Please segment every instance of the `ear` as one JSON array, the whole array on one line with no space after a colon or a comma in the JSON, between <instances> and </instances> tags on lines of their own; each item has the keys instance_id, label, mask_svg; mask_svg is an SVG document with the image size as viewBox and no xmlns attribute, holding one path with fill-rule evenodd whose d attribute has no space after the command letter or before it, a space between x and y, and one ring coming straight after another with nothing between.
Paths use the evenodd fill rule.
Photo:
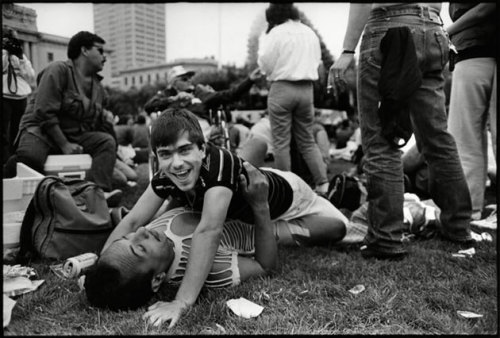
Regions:
<instances>
[{"instance_id":1,"label":"ear","mask_svg":"<svg viewBox=\"0 0 500 338\"><path fill-rule=\"evenodd\" d=\"M205 158L206 156L206 144L203 144L201 147L200 151L202 152L202 158Z\"/></svg>"},{"instance_id":2,"label":"ear","mask_svg":"<svg viewBox=\"0 0 500 338\"><path fill-rule=\"evenodd\" d=\"M156 274L153 278L151 282L151 287L153 291L153 292L157 292L159 289L162 283L166 280L167 276L165 272L161 272L161 273Z\"/></svg>"}]
</instances>

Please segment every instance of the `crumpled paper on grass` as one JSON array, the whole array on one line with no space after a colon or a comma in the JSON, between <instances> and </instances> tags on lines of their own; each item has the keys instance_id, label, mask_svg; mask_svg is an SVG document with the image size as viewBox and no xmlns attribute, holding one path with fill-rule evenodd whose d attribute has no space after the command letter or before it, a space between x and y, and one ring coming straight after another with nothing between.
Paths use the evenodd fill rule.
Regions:
<instances>
[{"instance_id":1,"label":"crumpled paper on grass","mask_svg":"<svg viewBox=\"0 0 500 338\"><path fill-rule=\"evenodd\" d=\"M475 248L468 248L470 249L460 250L459 249L458 253L454 253L453 252L452 257L457 257L464 258L468 257L471 258L476 253Z\"/></svg>"},{"instance_id":2,"label":"crumpled paper on grass","mask_svg":"<svg viewBox=\"0 0 500 338\"><path fill-rule=\"evenodd\" d=\"M356 295L364 291L365 289L364 285L360 284L358 285L357 285L350 289L349 292L355 295Z\"/></svg>"},{"instance_id":3,"label":"crumpled paper on grass","mask_svg":"<svg viewBox=\"0 0 500 338\"><path fill-rule=\"evenodd\" d=\"M468 311L459 311L461 310L457 311L457 314L462 317L467 318L479 318L484 317L482 316L484 315L475 313Z\"/></svg>"},{"instance_id":4,"label":"crumpled paper on grass","mask_svg":"<svg viewBox=\"0 0 500 338\"><path fill-rule=\"evenodd\" d=\"M227 306L237 315L241 317L249 319L249 318L256 317L263 311L264 307L250 301L242 297L238 299L231 299L226 302Z\"/></svg>"},{"instance_id":5,"label":"crumpled paper on grass","mask_svg":"<svg viewBox=\"0 0 500 338\"><path fill-rule=\"evenodd\" d=\"M17 265L12 266L8 265L3 265L3 315L4 329L10 322L11 314L16 302L10 298L16 296L36 290L40 285L44 283L44 280L30 280L37 275L33 268Z\"/></svg>"},{"instance_id":6,"label":"crumpled paper on grass","mask_svg":"<svg viewBox=\"0 0 500 338\"><path fill-rule=\"evenodd\" d=\"M17 302L13 300L4 294L3 297L3 328L7 327L9 325L11 318L12 309L13 309L16 303Z\"/></svg>"}]
</instances>

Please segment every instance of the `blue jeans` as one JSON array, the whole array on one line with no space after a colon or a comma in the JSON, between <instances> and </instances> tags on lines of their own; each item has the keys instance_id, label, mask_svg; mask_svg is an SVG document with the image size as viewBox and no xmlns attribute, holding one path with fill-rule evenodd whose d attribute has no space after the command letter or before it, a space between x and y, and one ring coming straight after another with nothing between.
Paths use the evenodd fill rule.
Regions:
<instances>
[{"instance_id":1,"label":"blue jeans","mask_svg":"<svg viewBox=\"0 0 500 338\"><path fill-rule=\"evenodd\" d=\"M291 164L290 145L292 133L298 148L312 175L315 183L317 186L328 182L326 169L326 165L323 161L321 153L312 133L312 128L314 120L313 93L313 85L311 81L275 81L271 85L268 97L268 110L272 133L275 162L277 168L284 171L291 171Z\"/></svg>"},{"instance_id":2,"label":"blue jeans","mask_svg":"<svg viewBox=\"0 0 500 338\"><path fill-rule=\"evenodd\" d=\"M447 119L445 107L444 80L442 71L448 60L448 37L442 27L442 22L438 12L426 6L407 4L373 9L362 36L358 77L358 108L360 116L363 149L366 160L364 170L367 176L369 230L365 238L365 243L374 246L380 251L392 253L404 252L403 241L403 215L404 187L401 151L388 143L381 133L381 124L377 114L380 97L378 90L382 56L379 48L381 40L389 28L405 26L409 27L412 33L420 69L422 73L422 84L410 100L410 115L418 148L428 164L429 176L429 189L431 197L441 210L442 233L450 239L459 241L470 239L471 198L459 159L454 139L447 131Z\"/></svg>"},{"instance_id":3,"label":"blue jeans","mask_svg":"<svg viewBox=\"0 0 500 338\"><path fill-rule=\"evenodd\" d=\"M83 153L91 154L92 160L92 164L86 179L95 183L107 192L112 190L112 176L116 158L116 144L114 139L110 134L103 132L85 132L77 137L73 137L70 141L78 144L83 147ZM18 143L16 154L8 160L11 162L21 162L41 173L44 174L44 165L49 154L61 154L61 150L45 137L37 131L29 131L25 129L21 131Z\"/></svg>"}]
</instances>

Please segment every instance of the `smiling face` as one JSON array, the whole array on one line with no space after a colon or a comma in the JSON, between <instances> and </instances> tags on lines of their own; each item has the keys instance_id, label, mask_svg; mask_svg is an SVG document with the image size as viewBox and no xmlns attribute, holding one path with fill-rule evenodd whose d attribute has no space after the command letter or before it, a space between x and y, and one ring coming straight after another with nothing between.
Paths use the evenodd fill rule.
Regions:
<instances>
[{"instance_id":1,"label":"smiling face","mask_svg":"<svg viewBox=\"0 0 500 338\"><path fill-rule=\"evenodd\" d=\"M118 268L122 273L122 275L130 277L134 274L145 274L152 271L156 274L167 271L171 264L174 258L173 243L163 232L159 232L142 227L135 232L127 235L113 242L101 255L100 260Z\"/></svg>"},{"instance_id":2,"label":"smiling face","mask_svg":"<svg viewBox=\"0 0 500 338\"><path fill-rule=\"evenodd\" d=\"M186 130L179 137L174 145L164 146L157 146L157 156L159 164L159 169L182 191L189 191L193 189L199 177L202 161L205 156L205 149L203 145L201 149L194 143L189 140L189 134Z\"/></svg>"}]
</instances>

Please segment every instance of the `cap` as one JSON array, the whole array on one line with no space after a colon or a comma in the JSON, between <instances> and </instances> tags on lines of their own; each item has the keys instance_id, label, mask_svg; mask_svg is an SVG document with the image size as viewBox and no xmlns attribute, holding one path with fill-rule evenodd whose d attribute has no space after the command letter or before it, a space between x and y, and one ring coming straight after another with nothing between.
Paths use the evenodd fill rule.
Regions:
<instances>
[{"instance_id":1,"label":"cap","mask_svg":"<svg viewBox=\"0 0 500 338\"><path fill-rule=\"evenodd\" d=\"M170 85L172 85L173 81L177 78L184 75L192 76L196 73L193 71L187 71L183 66L179 65L180 66L176 66L170 69L167 76L169 86Z\"/></svg>"}]
</instances>

